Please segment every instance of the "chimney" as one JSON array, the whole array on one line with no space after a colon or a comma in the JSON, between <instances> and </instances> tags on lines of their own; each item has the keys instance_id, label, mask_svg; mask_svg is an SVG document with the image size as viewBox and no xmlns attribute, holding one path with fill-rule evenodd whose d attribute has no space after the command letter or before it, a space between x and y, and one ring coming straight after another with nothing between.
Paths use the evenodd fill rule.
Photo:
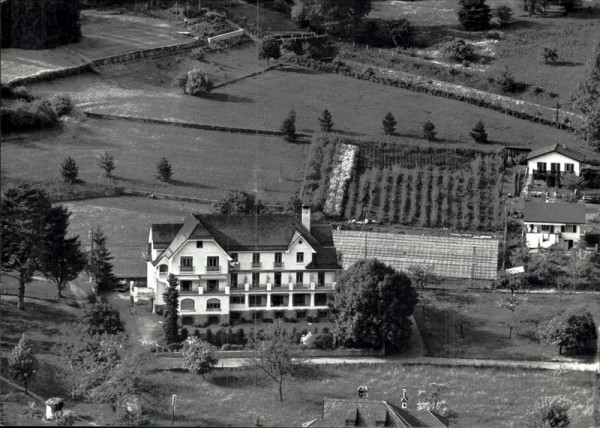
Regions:
<instances>
[{"instance_id":1,"label":"chimney","mask_svg":"<svg viewBox=\"0 0 600 428\"><path fill-rule=\"evenodd\" d=\"M408 398L406 394L406 389L403 389L402 392L403 394L401 400L401 408L403 409L407 409L408 407Z\"/></svg>"},{"instance_id":2,"label":"chimney","mask_svg":"<svg viewBox=\"0 0 600 428\"><path fill-rule=\"evenodd\" d=\"M311 210L310 206L306 205L302 205L302 224L310 233L311 227Z\"/></svg>"}]
</instances>

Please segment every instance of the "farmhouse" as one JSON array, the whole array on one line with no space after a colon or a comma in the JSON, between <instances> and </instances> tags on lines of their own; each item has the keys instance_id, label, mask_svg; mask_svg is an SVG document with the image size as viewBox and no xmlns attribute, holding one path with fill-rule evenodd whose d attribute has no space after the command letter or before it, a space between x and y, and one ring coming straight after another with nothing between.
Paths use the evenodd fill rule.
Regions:
<instances>
[{"instance_id":1,"label":"farmhouse","mask_svg":"<svg viewBox=\"0 0 600 428\"><path fill-rule=\"evenodd\" d=\"M309 317L328 318L328 295L336 286L337 275L340 269L329 226L312 224L310 208L303 207L301 221L290 215L277 214L257 215L191 215L181 224L152 224L149 236L147 269L148 287L155 291L154 310L164 305L162 297L170 272L178 279L180 311L183 325L234 322L241 319L252 320L270 318L305 318Z\"/></svg>"},{"instance_id":2,"label":"farmhouse","mask_svg":"<svg viewBox=\"0 0 600 428\"><path fill-rule=\"evenodd\" d=\"M406 428L417 427L447 428L444 418L426 410L409 409L407 401L403 397L402 404L397 406L382 400L356 399L342 399L324 398L323 403L322 418L313 420L302 425L306 427L313 426L342 426L346 427L363 426L369 426L402 427Z\"/></svg>"},{"instance_id":3,"label":"farmhouse","mask_svg":"<svg viewBox=\"0 0 600 428\"><path fill-rule=\"evenodd\" d=\"M584 233L583 228L586 222L585 217L585 204L569 203L540 203L526 202L524 206L524 231L528 248L548 248L555 245L563 249L570 249L580 241L581 237Z\"/></svg>"},{"instance_id":4,"label":"farmhouse","mask_svg":"<svg viewBox=\"0 0 600 428\"><path fill-rule=\"evenodd\" d=\"M527 157L527 163L529 174L533 179L545 180L549 186L554 186L558 185L561 174L568 173L572 173L578 176L581 174L581 164L585 159L585 155L573 149L561 144L554 145L545 147L537 150L531 151Z\"/></svg>"}]
</instances>

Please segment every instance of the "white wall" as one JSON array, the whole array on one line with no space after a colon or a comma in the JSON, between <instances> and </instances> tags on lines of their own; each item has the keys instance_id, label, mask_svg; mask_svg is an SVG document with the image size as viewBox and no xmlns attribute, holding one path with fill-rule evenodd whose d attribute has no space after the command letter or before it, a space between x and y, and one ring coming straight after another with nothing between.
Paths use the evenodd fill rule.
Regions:
<instances>
[{"instance_id":1,"label":"white wall","mask_svg":"<svg viewBox=\"0 0 600 428\"><path fill-rule=\"evenodd\" d=\"M566 171L565 164L570 163L574 164L574 173L579 176L580 172L580 163L577 161L561 154L557 153L550 153L540 156L528 161L529 174L533 174L533 170L537 169L537 162L546 162L546 169L549 173L551 170L551 163L560 163L560 172L563 173Z\"/></svg>"}]
</instances>

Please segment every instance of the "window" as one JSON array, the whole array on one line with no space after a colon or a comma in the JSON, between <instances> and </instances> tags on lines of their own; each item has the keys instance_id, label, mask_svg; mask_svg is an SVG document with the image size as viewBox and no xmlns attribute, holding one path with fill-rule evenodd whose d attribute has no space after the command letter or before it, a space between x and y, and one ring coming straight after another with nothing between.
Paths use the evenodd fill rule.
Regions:
<instances>
[{"instance_id":1,"label":"window","mask_svg":"<svg viewBox=\"0 0 600 428\"><path fill-rule=\"evenodd\" d=\"M180 259L180 270L183 271L193 271L193 259L192 257L182 256Z\"/></svg>"},{"instance_id":2,"label":"window","mask_svg":"<svg viewBox=\"0 0 600 428\"><path fill-rule=\"evenodd\" d=\"M239 253L231 253L230 255L232 259L232 262L237 262L239 261L238 254Z\"/></svg>"},{"instance_id":3,"label":"window","mask_svg":"<svg viewBox=\"0 0 600 428\"><path fill-rule=\"evenodd\" d=\"M551 163L551 171L552 173L556 173L560 172L560 163Z\"/></svg>"},{"instance_id":4,"label":"window","mask_svg":"<svg viewBox=\"0 0 600 428\"><path fill-rule=\"evenodd\" d=\"M277 287L281 287L282 283L282 276L281 272L275 272L274 275L274 286Z\"/></svg>"},{"instance_id":5,"label":"window","mask_svg":"<svg viewBox=\"0 0 600 428\"><path fill-rule=\"evenodd\" d=\"M213 292L218 291L219 285L219 281L217 280L207 280L207 288L208 292Z\"/></svg>"},{"instance_id":6,"label":"window","mask_svg":"<svg viewBox=\"0 0 600 428\"><path fill-rule=\"evenodd\" d=\"M304 253L302 252L297 252L296 255L296 262L299 263L304 263Z\"/></svg>"},{"instance_id":7,"label":"window","mask_svg":"<svg viewBox=\"0 0 600 428\"><path fill-rule=\"evenodd\" d=\"M164 264L160 264L162 265L159 265L159 273L167 273L168 271L168 266Z\"/></svg>"},{"instance_id":8,"label":"window","mask_svg":"<svg viewBox=\"0 0 600 428\"><path fill-rule=\"evenodd\" d=\"M570 163L566 163L565 166L565 171L567 172L574 173L574 164Z\"/></svg>"},{"instance_id":9,"label":"window","mask_svg":"<svg viewBox=\"0 0 600 428\"><path fill-rule=\"evenodd\" d=\"M194 320L192 316L185 316L183 317L182 318L182 325L186 325L188 326L193 325L193 322Z\"/></svg>"},{"instance_id":10,"label":"window","mask_svg":"<svg viewBox=\"0 0 600 428\"><path fill-rule=\"evenodd\" d=\"M258 272L254 272L256 273L252 273L252 284L250 284L254 287L258 287L260 282L260 276Z\"/></svg>"},{"instance_id":11,"label":"window","mask_svg":"<svg viewBox=\"0 0 600 428\"><path fill-rule=\"evenodd\" d=\"M207 311L220 311L221 308L220 301L219 299L209 299L207 302Z\"/></svg>"},{"instance_id":12,"label":"window","mask_svg":"<svg viewBox=\"0 0 600 428\"><path fill-rule=\"evenodd\" d=\"M309 306L305 304L305 294L293 294L293 306Z\"/></svg>"},{"instance_id":13,"label":"window","mask_svg":"<svg viewBox=\"0 0 600 428\"><path fill-rule=\"evenodd\" d=\"M284 296L276 295L272 295L271 298L271 306L276 307L286 306L285 305Z\"/></svg>"},{"instance_id":14,"label":"window","mask_svg":"<svg viewBox=\"0 0 600 428\"><path fill-rule=\"evenodd\" d=\"M249 306L252 307L257 307L262 306L262 296L260 295L250 295L248 296L249 300Z\"/></svg>"},{"instance_id":15,"label":"window","mask_svg":"<svg viewBox=\"0 0 600 428\"><path fill-rule=\"evenodd\" d=\"M181 301L181 310L184 311L195 311L195 301L192 299L184 299L182 300Z\"/></svg>"},{"instance_id":16,"label":"window","mask_svg":"<svg viewBox=\"0 0 600 428\"><path fill-rule=\"evenodd\" d=\"M542 232L550 232L551 226L549 225L542 225L541 228Z\"/></svg>"},{"instance_id":17,"label":"window","mask_svg":"<svg viewBox=\"0 0 600 428\"><path fill-rule=\"evenodd\" d=\"M203 248L203 241L196 241L196 248Z\"/></svg>"},{"instance_id":18,"label":"window","mask_svg":"<svg viewBox=\"0 0 600 428\"><path fill-rule=\"evenodd\" d=\"M274 255L274 260L275 266L281 266L282 262L282 253L280 252L276 252Z\"/></svg>"},{"instance_id":19,"label":"window","mask_svg":"<svg viewBox=\"0 0 600 428\"><path fill-rule=\"evenodd\" d=\"M315 300L315 306L326 306L327 304L327 299L328 295L324 293L315 293L314 302Z\"/></svg>"},{"instance_id":20,"label":"window","mask_svg":"<svg viewBox=\"0 0 600 428\"><path fill-rule=\"evenodd\" d=\"M538 162L537 165L537 170L540 172L545 172L546 170L546 163L544 162Z\"/></svg>"},{"instance_id":21,"label":"window","mask_svg":"<svg viewBox=\"0 0 600 428\"><path fill-rule=\"evenodd\" d=\"M220 270L219 263L219 257L217 256L211 256L207 257L207 271L218 271Z\"/></svg>"},{"instance_id":22,"label":"window","mask_svg":"<svg viewBox=\"0 0 600 428\"><path fill-rule=\"evenodd\" d=\"M231 296L230 299L230 304L245 304L245 296L241 295L243 296Z\"/></svg>"},{"instance_id":23,"label":"window","mask_svg":"<svg viewBox=\"0 0 600 428\"><path fill-rule=\"evenodd\" d=\"M181 284L181 290L184 291L191 291L192 289L192 281L187 280L183 280L180 284Z\"/></svg>"},{"instance_id":24,"label":"window","mask_svg":"<svg viewBox=\"0 0 600 428\"><path fill-rule=\"evenodd\" d=\"M317 311L317 318L320 319L327 319L329 318L329 314L327 310L322 310L324 311Z\"/></svg>"},{"instance_id":25,"label":"window","mask_svg":"<svg viewBox=\"0 0 600 428\"><path fill-rule=\"evenodd\" d=\"M323 272L318 272L318 274L317 285L322 287L323 286L325 285L325 273Z\"/></svg>"},{"instance_id":26,"label":"window","mask_svg":"<svg viewBox=\"0 0 600 428\"><path fill-rule=\"evenodd\" d=\"M260 263L260 253L253 253L252 258L252 262L255 263Z\"/></svg>"},{"instance_id":27,"label":"window","mask_svg":"<svg viewBox=\"0 0 600 428\"><path fill-rule=\"evenodd\" d=\"M303 273L301 272L296 272L296 283L298 284L302 284L303 282Z\"/></svg>"},{"instance_id":28,"label":"window","mask_svg":"<svg viewBox=\"0 0 600 428\"><path fill-rule=\"evenodd\" d=\"M236 273L232 273L230 277L230 286L233 288L237 288L238 286L238 274Z\"/></svg>"}]
</instances>

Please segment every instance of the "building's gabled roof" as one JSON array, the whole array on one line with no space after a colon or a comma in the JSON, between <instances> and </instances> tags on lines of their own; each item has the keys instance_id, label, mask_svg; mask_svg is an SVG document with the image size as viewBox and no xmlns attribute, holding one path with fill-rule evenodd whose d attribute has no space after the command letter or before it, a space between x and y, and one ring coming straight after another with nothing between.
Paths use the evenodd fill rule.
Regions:
<instances>
[{"instance_id":1,"label":"building's gabled roof","mask_svg":"<svg viewBox=\"0 0 600 428\"><path fill-rule=\"evenodd\" d=\"M585 224L585 204L571 203L548 203L526 202L524 206L524 214L523 221L530 223L554 223L577 224Z\"/></svg>"},{"instance_id":2,"label":"building's gabled roof","mask_svg":"<svg viewBox=\"0 0 600 428\"><path fill-rule=\"evenodd\" d=\"M445 428L447 425L443 422L442 418L435 415L428 410L404 409L381 400L353 399L337 399L325 398L323 402L323 416L322 420L311 421L313 426L375 426L398 427L408 428L413 427L422 427Z\"/></svg>"},{"instance_id":3,"label":"building's gabled roof","mask_svg":"<svg viewBox=\"0 0 600 428\"><path fill-rule=\"evenodd\" d=\"M239 215L195 214L188 217L183 224L161 225L152 225L153 234L161 243L167 238L171 239L166 250L154 261L155 266L158 260L165 256L170 258L188 239L214 239L217 244L227 252L246 251L286 251L295 233L299 233L315 251L312 262L306 267L310 269L340 269L335 248L331 245L333 241L331 231L327 232L325 226L315 225L310 228L316 230L315 236L305 228L299 220L292 216L284 214ZM157 233L153 230L158 226ZM172 232L178 228L177 232Z\"/></svg>"},{"instance_id":4,"label":"building's gabled roof","mask_svg":"<svg viewBox=\"0 0 600 428\"><path fill-rule=\"evenodd\" d=\"M586 155L574 149L565 146L559 143L553 145L544 147L536 150L531 151L527 157L527 161L549 153L555 152L563 155L580 162L584 162Z\"/></svg>"},{"instance_id":5,"label":"building's gabled roof","mask_svg":"<svg viewBox=\"0 0 600 428\"><path fill-rule=\"evenodd\" d=\"M174 238L179 230L181 229L182 223L171 223L167 224L152 224L152 241L155 248L166 248L169 244Z\"/></svg>"}]
</instances>

